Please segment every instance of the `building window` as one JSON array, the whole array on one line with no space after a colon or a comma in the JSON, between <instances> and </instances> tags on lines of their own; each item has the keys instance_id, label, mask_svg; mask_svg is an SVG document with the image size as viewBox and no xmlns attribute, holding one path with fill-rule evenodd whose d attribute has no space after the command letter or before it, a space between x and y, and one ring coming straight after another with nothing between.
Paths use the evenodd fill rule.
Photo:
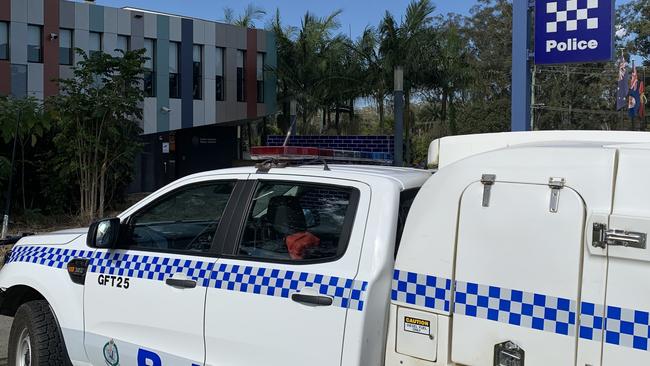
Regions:
<instances>
[{"instance_id":1,"label":"building window","mask_svg":"<svg viewBox=\"0 0 650 366\"><path fill-rule=\"evenodd\" d=\"M9 60L9 24L6 22L0 22L0 59L5 60Z\"/></svg>"},{"instance_id":2,"label":"building window","mask_svg":"<svg viewBox=\"0 0 650 366\"><path fill-rule=\"evenodd\" d=\"M118 35L117 37L116 50L122 51L124 54L129 51L130 47L129 41L129 37L124 35Z\"/></svg>"},{"instance_id":3,"label":"building window","mask_svg":"<svg viewBox=\"0 0 650 366\"><path fill-rule=\"evenodd\" d=\"M216 101L225 101L225 93L224 70L224 48L218 47L216 49Z\"/></svg>"},{"instance_id":4,"label":"building window","mask_svg":"<svg viewBox=\"0 0 650 366\"><path fill-rule=\"evenodd\" d=\"M194 45L193 48L193 99L198 100L202 100L202 46L198 45Z\"/></svg>"},{"instance_id":5,"label":"building window","mask_svg":"<svg viewBox=\"0 0 650 366\"><path fill-rule=\"evenodd\" d=\"M246 82L245 78L246 58L246 51L242 50L238 50L237 53L237 102L246 102Z\"/></svg>"},{"instance_id":6,"label":"building window","mask_svg":"<svg viewBox=\"0 0 650 366\"><path fill-rule=\"evenodd\" d=\"M73 61L73 47L72 43L73 41L72 30L66 29L59 29L59 63L62 65L72 65Z\"/></svg>"},{"instance_id":7,"label":"building window","mask_svg":"<svg viewBox=\"0 0 650 366\"><path fill-rule=\"evenodd\" d=\"M155 97L155 41L152 39L144 39L145 56L146 59L144 65L145 70L144 77L144 93L146 97Z\"/></svg>"},{"instance_id":8,"label":"building window","mask_svg":"<svg viewBox=\"0 0 650 366\"><path fill-rule=\"evenodd\" d=\"M257 103L264 103L264 69L265 53L257 53L256 72L256 76L257 98Z\"/></svg>"},{"instance_id":9,"label":"building window","mask_svg":"<svg viewBox=\"0 0 650 366\"><path fill-rule=\"evenodd\" d=\"M170 42L169 51L169 80L170 98L181 98L181 85L179 71L179 51L180 47L179 43L175 42Z\"/></svg>"},{"instance_id":10,"label":"building window","mask_svg":"<svg viewBox=\"0 0 650 366\"><path fill-rule=\"evenodd\" d=\"M42 38L42 26L30 25L28 27L28 43L27 47L28 55L28 62L42 63L43 59Z\"/></svg>"},{"instance_id":11,"label":"building window","mask_svg":"<svg viewBox=\"0 0 650 366\"><path fill-rule=\"evenodd\" d=\"M102 40L101 33L95 32L90 32L89 35L89 56L91 57L96 54L101 52L102 50Z\"/></svg>"}]
</instances>

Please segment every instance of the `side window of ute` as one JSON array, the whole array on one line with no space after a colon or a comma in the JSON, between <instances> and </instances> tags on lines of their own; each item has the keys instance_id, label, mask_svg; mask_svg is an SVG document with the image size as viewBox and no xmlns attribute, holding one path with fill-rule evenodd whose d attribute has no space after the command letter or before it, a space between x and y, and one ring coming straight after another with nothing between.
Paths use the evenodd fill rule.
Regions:
<instances>
[{"instance_id":1,"label":"side window of ute","mask_svg":"<svg viewBox=\"0 0 650 366\"><path fill-rule=\"evenodd\" d=\"M235 182L211 182L182 188L172 192L155 201L130 218L129 223L129 232L127 240L128 248L135 249L146 249L175 252L182 251L199 253L209 251L218 226L234 187Z\"/></svg>"},{"instance_id":2,"label":"side window of ute","mask_svg":"<svg viewBox=\"0 0 650 366\"><path fill-rule=\"evenodd\" d=\"M238 256L266 260L286 262L306 262L334 260L342 255L347 247L358 201L358 190L351 188L303 183L287 182L260 182L257 187L248 214L242 239L237 252Z\"/></svg>"}]
</instances>

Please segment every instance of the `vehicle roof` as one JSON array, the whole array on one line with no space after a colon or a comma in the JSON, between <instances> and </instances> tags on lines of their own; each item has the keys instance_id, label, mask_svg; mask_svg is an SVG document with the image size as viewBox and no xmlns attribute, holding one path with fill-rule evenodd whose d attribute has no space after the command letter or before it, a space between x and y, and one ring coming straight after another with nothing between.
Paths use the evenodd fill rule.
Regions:
<instances>
[{"instance_id":1,"label":"vehicle roof","mask_svg":"<svg viewBox=\"0 0 650 366\"><path fill-rule=\"evenodd\" d=\"M520 146L568 147L566 146L583 147L628 146L628 144L642 145L650 143L650 133L646 132L624 131L545 131L509 132L482 134L450 136L435 140L431 144L429 150L429 164L436 165L440 168L473 155L506 148L512 148Z\"/></svg>"},{"instance_id":2,"label":"vehicle roof","mask_svg":"<svg viewBox=\"0 0 650 366\"><path fill-rule=\"evenodd\" d=\"M328 166L330 170L326 172L323 165L306 165L293 167L277 168L272 168L269 173L281 175L314 176L331 178L363 181L368 177L388 179L400 185L402 190L406 190L421 187L424 183L434 172L431 170L385 166L365 165L346 165L334 164ZM258 169L254 167L241 167L203 172L190 176L194 177L219 174L253 174L257 173Z\"/></svg>"}]
</instances>

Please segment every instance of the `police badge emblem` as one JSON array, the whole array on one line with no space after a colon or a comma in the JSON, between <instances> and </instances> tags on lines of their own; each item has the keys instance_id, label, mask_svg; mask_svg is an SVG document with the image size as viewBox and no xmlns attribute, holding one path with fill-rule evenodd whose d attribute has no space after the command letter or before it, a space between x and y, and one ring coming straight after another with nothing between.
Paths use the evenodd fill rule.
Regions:
<instances>
[{"instance_id":1,"label":"police badge emblem","mask_svg":"<svg viewBox=\"0 0 650 366\"><path fill-rule=\"evenodd\" d=\"M112 339L108 342L107 342L103 348L103 353L107 366L119 366L119 353L118 348L113 339Z\"/></svg>"}]
</instances>

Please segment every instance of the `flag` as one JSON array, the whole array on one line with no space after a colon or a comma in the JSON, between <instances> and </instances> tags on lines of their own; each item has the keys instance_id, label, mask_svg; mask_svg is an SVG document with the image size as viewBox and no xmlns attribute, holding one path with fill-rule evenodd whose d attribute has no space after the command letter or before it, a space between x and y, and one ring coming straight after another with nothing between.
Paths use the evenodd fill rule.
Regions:
<instances>
[{"instance_id":1,"label":"flag","mask_svg":"<svg viewBox=\"0 0 650 366\"><path fill-rule=\"evenodd\" d=\"M648 102L648 98L645 94L645 87L644 82L641 82L640 85L639 89L640 97L640 101L639 116L643 119L646 115L645 110L645 106Z\"/></svg>"},{"instance_id":2,"label":"flag","mask_svg":"<svg viewBox=\"0 0 650 366\"><path fill-rule=\"evenodd\" d=\"M628 96L628 114L630 118L634 118L638 115L640 107L640 102L639 83L637 71L636 66L633 66L633 71L631 76L629 93Z\"/></svg>"},{"instance_id":3,"label":"flag","mask_svg":"<svg viewBox=\"0 0 650 366\"><path fill-rule=\"evenodd\" d=\"M617 93L616 111L620 110L624 108L629 104L627 99L629 90L629 76L627 72L627 63L624 57L622 55L619 61L619 72Z\"/></svg>"}]
</instances>

